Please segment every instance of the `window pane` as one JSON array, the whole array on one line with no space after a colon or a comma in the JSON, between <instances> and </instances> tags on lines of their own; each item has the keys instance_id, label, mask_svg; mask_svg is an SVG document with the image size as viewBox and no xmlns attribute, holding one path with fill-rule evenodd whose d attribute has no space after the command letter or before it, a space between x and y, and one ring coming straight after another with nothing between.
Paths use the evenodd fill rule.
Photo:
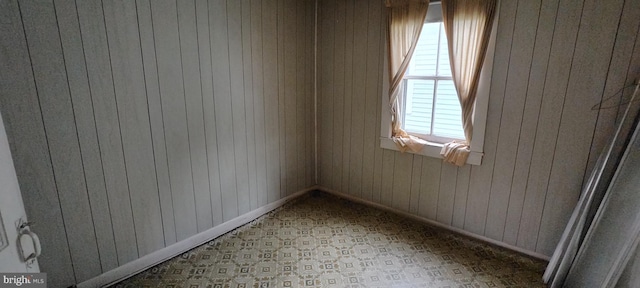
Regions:
<instances>
[{"instance_id":1,"label":"window pane","mask_svg":"<svg viewBox=\"0 0 640 288\"><path fill-rule=\"evenodd\" d=\"M430 134L432 108L433 106L434 80L407 80L407 105L411 105L410 113L405 113L405 118L403 124L405 130L409 132L424 134Z\"/></svg>"},{"instance_id":2,"label":"window pane","mask_svg":"<svg viewBox=\"0 0 640 288\"><path fill-rule=\"evenodd\" d=\"M451 79L451 72L446 35L442 22L424 23L424 25L416 49L410 63L405 80L404 111L403 128L408 132L439 137L459 139L465 139L461 121L461 111L456 91Z\"/></svg>"},{"instance_id":3,"label":"window pane","mask_svg":"<svg viewBox=\"0 0 640 288\"><path fill-rule=\"evenodd\" d=\"M444 29L444 25L440 25L440 43L438 60L438 75L441 76L448 76L448 77L452 76L451 71L447 40L446 35Z\"/></svg>"},{"instance_id":4,"label":"window pane","mask_svg":"<svg viewBox=\"0 0 640 288\"><path fill-rule=\"evenodd\" d=\"M452 80L439 80L437 84L436 98L435 103L434 128L433 135L459 139L464 139L464 132L462 127L461 110L456 90Z\"/></svg>"},{"instance_id":5,"label":"window pane","mask_svg":"<svg viewBox=\"0 0 640 288\"><path fill-rule=\"evenodd\" d=\"M436 69L438 53L438 36L440 29L440 23L426 23L424 25L418 41L417 47L411 60L407 75L432 76L436 76Z\"/></svg>"}]
</instances>

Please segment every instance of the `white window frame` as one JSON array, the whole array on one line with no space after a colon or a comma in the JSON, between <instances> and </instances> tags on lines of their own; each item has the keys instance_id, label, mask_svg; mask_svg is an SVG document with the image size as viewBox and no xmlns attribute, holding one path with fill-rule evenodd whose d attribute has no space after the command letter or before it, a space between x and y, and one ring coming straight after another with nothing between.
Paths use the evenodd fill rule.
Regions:
<instances>
[{"instance_id":1,"label":"white window frame","mask_svg":"<svg viewBox=\"0 0 640 288\"><path fill-rule=\"evenodd\" d=\"M470 147L471 152L467 160L467 164L476 165L481 165L483 156L484 141L485 137L491 78L493 67L499 8L496 12L493 24L492 31L487 51L481 72L476 101L473 114L474 134ZM389 108L389 88L388 57L384 57L383 83L383 87L381 95L382 99L381 130L380 144L381 148L400 151L396 144L391 138L391 114ZM414 153L420 155L437 158L442 158L440 151L446 142L435 142L425 139L428 143L418 152ZM388 45L384 45L385 53L384 55L388 55ZM424 135L410 133L410 134L424 139ZM405 153L412 153L414 152L408 151Z\"/></svg>"}]
</instances>

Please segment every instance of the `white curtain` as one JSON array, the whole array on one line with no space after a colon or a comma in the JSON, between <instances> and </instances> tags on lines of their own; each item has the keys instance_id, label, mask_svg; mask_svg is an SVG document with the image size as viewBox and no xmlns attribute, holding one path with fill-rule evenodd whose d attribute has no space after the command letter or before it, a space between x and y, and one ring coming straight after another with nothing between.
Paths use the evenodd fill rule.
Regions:
<instances>
[{"instance_id":1,"label":"white curtain","mask_svg":"<svg viewBox=\"0 0 640 288\"><path fill-rule=\"evenodd\" d=\"M387 37L390 85L389 96L389 105L392 118L392 138L400 150L403 152L410 150L414 152L421 150L426 141L410 135L403 130L399 119L402 112L400 102L402 92L401 87L401 83L408 68L412 56L414 52L426 17L429 4L429 0L386 0L385 4L388 10L388 16Z\"/></svg>"},{"instance_id":2,"label":"white curtain","mask_svg":"<svg viewBox=\"0 0 640 288\"><path fill-rule=\"evenodd\" d=\"M462 110L462 122L465 135L465 141L456 141L445 144L441 152L446 162L461 166L465 164L470 152L470 145L473 134L473 115L480 76L489 42L496 10L496 0L443 0L442 4L444 28L448 42L449 55L452 75Z\"/></svg>"}]
</instances>

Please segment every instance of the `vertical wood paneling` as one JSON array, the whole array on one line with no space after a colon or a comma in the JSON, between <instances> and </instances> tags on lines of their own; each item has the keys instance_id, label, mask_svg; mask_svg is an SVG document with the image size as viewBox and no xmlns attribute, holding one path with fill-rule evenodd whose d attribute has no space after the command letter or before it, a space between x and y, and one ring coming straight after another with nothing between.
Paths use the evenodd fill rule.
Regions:
<instances>
[{"instance_id":1,"label":"vertical wood paneling","mask_svg":"<svg viewBox=\"0 0 640 288\"><path fill-rule=\"evenodd\" d=\"M557 14L564 16L556 18L555 28L552 42L548 68L543 91L541 108L538 117L538 121L527 187L518 240L518 246L531 250L535 249L547 189L547 185L554 153L549 148L555 146L562 106L575 45L582 4L579 0L572 3L566 2L560 2ZM576 6L580 7L580 11Z\"/></svg>"},{"instance_id":2,"label":"vertical wood paneling","mask_svg":"<svg viewBox=\"0 0 640 288\"><path fill-rule=\"evenodd\" d=\"M301 4L303 10L300 22L302 26L302 30L299 34L298 70L303 72L302 79L299 88L304 95L299 103L298 116L303 120L299 126L303 134L300 141L303 146L299 160L298 158L301 171L301 187L306 187L316 184L311 179L311 171L316 165L309 165L313 161L311 155L316 152L311 138L316 136L314 126L315 116L313 112L313 105L315 104L314 93L315 89L313 80L315 71L315 54L314 50L315 44L315 1L308 0ZM304 67L313 67L313 69L304 69Z\"/></svg>"},{"instance_id":3,"label":"vertical wood paneling","mask_svg":"<svg viewBox=\"0 0 640 288\"><path fill-rule=\"evenodd\" d=\"M284 88L282 92L284 93L284 112L285 144L286 174L286 191L283 191L288 195L294 192L297 185L297 177L298 173L297 164L298 145L296 139L296 125L295 121L296 117L296 64L297 59L296 50L296 0L285 0L283 12L284 22L284 63L283 67L284 71Z\"/></svg>"},{"instance_id":4,"label":"vertical wood paneling","mask_svg":"<svg viewBox=\"0 0 640 288\"><path fill-rule=\"evenodd\" d=\"M410 192L413 161L414 155L407 153L402 153L397 155L396 155L393 169L395 173L392 182L393 182L392 193L392 207L402 211L409 211L410 201Z\"/></svg>"},{"instance_id":5,"label":"vertical wood paneling","mask_svg":"<svg viewBox=\"0 0 640 288\"><path fill-rule=\"evenodd\" d=\"M376 98L365 97L366 95L375 94L379 95L378 88L379 63L381 59L379 53L380 47L379 43L381 36L380 24L382 5L372 5L370 4L368 8L367 41L366 56L367 54L367 68L365 77L364 100L364 116L366 120L364 122L363 137L364 141L363 145L362 182L362 195L364 199L372 200L372 191L374 172L374 150L379 138L379 122L371 121L380 109ZM409 201L409 197L405 197ZM406 206L406 210L410 209Z\"/></svg>"},{"instance_id":6,"label":"vertical wood paneling","mask_svg":"<svg viewBox=\"0 0 640 288\"><path fill-rule=\"evenodd\" d=\"M135 3L129 2L111 2L104 5L106 29L110 51L115 93L121 128L123 146L134 219L134 225L136 232L139 254L144 255L163 247L164 243L159 204L157 200L157 184L152 147L146 92L144 85L141 49L139 35L136 30L138 26Z\"/></svg>"},{"instance_id":7,"label":"vertical wood paneling","mask_svg":"<svg viewBox=\"0 0 640 288\"><path fill-rule=\"evenodd\" d=\"M411 178L411 184L409 208L409 213L418 214L419 206L420 189L421 185L422 163L422 157L416 155L413 160L413 164Z\"/></svg>"},{"instance_id":8,"label":"vertical wood paneling","mask_svg":"<svg viewBox=\"0 0 640 288\"><path fill-rule=\"evenodd\" d=\"M211 198L207 158L201 156L206 154L206 150L203 102L202 86L200 77L202 69L200 65L196 17L195 1L177 1L178 22L182 68L182 76L184 84L184 98L186 109L188 138L190 155L196 214L196 222L198 231L203 231L213 226L212 217Z\"/></svg>"},{"instance_id":9,"label":"vertical wood paneling","mask_svg":"<svg viewBox=\"0 0 640 288\"><path fill-rule=\"evenodd\" d=\"M318 86L318 129L319 133L318 138L319 145L318 150L318 178L319 183L331 183L331 158L323 157L319 155L332 155L332 135L331 130L333 127L333 89L334 57L333 52L335 48L332 44L334 40L328 40L335 38L335 6L336 4L334 0L327 0L323 2L319 12L320 16L318 21L324 23L319 27L321 40L318 42L319 64L322 68L319 72L319 82L324 84Z\"/></svg>"},{"instance_id":10,"label":"vertical wood paneling","mask_svg":"<svg viewBox=\"0 0 640 288\"><path fill-rule=\"evenodd\" d=\"M108 206L110 210L114 236L119 266L138 257L137 243L128 185L117 107L115 96L112 72L102 5L95 1L76 2L89 83L101 155L108 200Z\"/></svg>"},{"instance_id":11,"label":"vertical wood paneling","mask_svg":"<svg viewBox=\"0 0 640 288\"><path fill-rule=\"evenodd\" d=\"M212 220L211 225L215 226L223 222L220 185L220 173L218 163L218 150L214 99L212 65L209 18L209 3L205 0L197 0L195 4L198 49L199 53L200 69L200 74L202 89L202 103L204 122L205 147L207 162L209 195L210 201L210 208Z\"/></svg>"},{"instance_id":12,"label":"vertical wood paneling","mask_svg":"<svg viewBox=\"0 0 640 288\"><path fill-rule=\"evenodd\" d=\"M236 189L236 180L234 176L235 168L235 158L233 122L230 81L229 53L227 31L226 1L216 0L209 1L209 16L210 26L215 29L210 29L211 35L211 40L213 76L214 98L216 129L218 145L218 152L220 172L221 192L221 199L223 222L238 216L238 195L235 193Z\"/></svg>"},{"instance_id":13,"label":"vertical wood paneling","mask_svg":"<svg viewBox=\"0 0 640 288\"><path fill-rule=\"evenodd\" d=\"M354 4L358 6L358 10L354 9L353 30L354 28L353 53L353 65L356 67L364 67L363 71L352 71L352 99L351 106L350 157L350 163L349 176L350 182L349 193L358 197L362 195L363 156L364 138L365 112L365 107L366 97L364 88L366 83L367 47L368 35L367 31L368 27L368 12L370 1L360 0L356 0ZM392 202L392 196L388 199L390 206Z\"/></svg>"},{"instance_id":14,"label":"vertical wood paneling","mask_svg":"<svg viewBox=\"0 0 640 288\"><path fill-rule=\"evenodd\" d=\"M152 24L150 4L148 0L136 0L143 64L145 76L145 83L148 105L150 126L153 143L155 170L158 188L158 196L160 204L165 245L167 246L176 242L176 236L175 223L173 215L173 203L169 175L163 118L162 112L157 64L154 39L154 33Z\"/></svg>"},{"instance_id":15,"label":"vertical wood paneling","mask_svg":"<svg viewBox=\"0 0 640 288\"><path fill-rule=\"evenodd\" d=\"M93 260L98 257L97 246L93 224L90 217L91 211L88 199L77 133L62 50L53 1L43 1L39 3L32 1L20 1L20 9L30 58L47 140L61 209L69 244L71 259L74 264L74 270L77 281L84 281L92 275L101 271L100 263Z\"/></svg>"},{"instance_id":16,"label":"vertical wood paneling","mask_svg":"<svg viewBox=\"0 0 640 288\"><path fill-rule=\"evenodd\" d=\"M381 188L380 203L387 206L392 207L393 203L393 193L392 195L393 187L394 171L395 163L395 159L396 153L392 151L388 150L384 150L382 157L382 165Z\"/></svg>"},{"instance_id":17,"label":"vertical wood paneling","mask_svg":"<svg viewBox=\"0 0 640 288\"><path fill-rule=\"evenodd\" d=\"M532 55L537 25L530 25L537 22L539 14L540 5L539 1L518 1L509 59L509 65L504 92L504 99L500 124L497 147L498 154L494 164L489 207L487 211L487 220L484 234L494 239L502 239L505 225L510 198L524 194L524 190L512 191L511 187L519 139L518 137L522 122L526 91L531 67ZM513 97L517 94L521 97Z\"/></svg>"},{"instance_id":18,"label":"vertical wood paneling","mask_svg":"<svg viewBox=\"0 0 640 288\"><path fill-rule=\"evenodd\" d=\"M332 172L328 181L333 189L338 189L342 183L342 179L344 175L342 159L343 155L344 127L349 125L349 122L344 122L345 111L344 109L347 96L345 92L345 79L347 78L345 72L345 38L351 36L346 33L346 24L345 9L346 1L338 1L336 4L335 26L334 41L332 41L334 46L328 49L333 49L334 53L333 66L334 64L333 83L331 93L333 100L332 106L333 114L333 127L330 127L333 137L331 145L333 150L330 168Z\"/></svg>"},{"instance_id":19,"label":"vertical wood paneling","mask_svg":"<svg viewBox=\"0 0 640 288\"><path fill-rule=\"evenodd\" d=\"M258 192L257 197L258 205L261 206L267 203L267 180L266 157L265 128L265 106L263 74L263 45L262 12L262 0L252 0L251 11L251 35L252 71L254 103L255 138L256 156L257 186Z\"/></svg>"},{"instance_id":20,"label":"vertical wood paneling","mask_svg":"<svg viewBox=\"0 0 640 288\"><path fill-rule=\"evenodd\" d=\"M56 11L74 11L70 13L57 13L60 35L73 107L84 171L94 227L100 227L95 232L102 271L107 271L118 266L117 256L109 206L102 203L108 203L95 122L92 105L81 37L75 1L63 0L54 1Z\"/></svg>"},{"instance_id":21,"label":"vertical wood paneling","mask_svg":"<svg viewBox=\"0 0 640 288\"><path fill-rule=\"evenodd\" d=\"M66 72L53 1L49 1L38 3L32 1L26 2L22 1L20 4L25 34L39 100L56 183L56 189L63 192L58 194L69 245L72 261L77 282L87 280L92 275L101 272L100 262L92 260L98 257L97 242L91 217L85 217L91 213L82 163L79 144Z\"/></svg>"},{"instance_id":22,"label":"vertical wood paneling","mask_svg":"<svg viewBox=\"0 0 640 288\"><path fill-rule=\"evenodd\" d=\"M635 5L629 1L625 1L619 25L618 26L617 35L605 86L602 100L604 103L598 113L598 118L589 155L589 158L586 171L591 171L600 153L610 140L618 122L619 124L618 113L621 110L620 117L627 105L614 106L629 97L633 93L633 89L628 85L633 85L635 80L640 76L636 73L640 70L638 62L633 62L631 58L633 54L634 45L637 41L640 22L640 5ZM583 185L590 178L588 173L584 176ZM628 87L622 91L618 91L624 87ZM629 71L630 68L637 71ZM633 38L635 41L628 41ZM625 74L625 78L620 76ZM623 95L628 97L623 99Z\"/></svg>"},{"instance_id":23,"label":"vertical wood paneling","mask_svg":"<svg viewBox=\"0 0 640 288\"><path fill-rule=\"evenodd\" d=\"M228 33L230 82L231 86L231 98L233 138L235 157L235 168L236 188L238 212L240 215L250 211L250 200L249 193L247 152L245 106L244 105L243 67L242 58L241 5L240 1L227 1L227 25Z\"/></svg>"},{"instance_id":24,"label":"vertical wood paneling","mask_svg":"<svg viewBox=\"0 0 640 288\"><path fill-rule=\"evenodd\" d=\"M378 144L377 133L375 133L376 137L374 148L374 163L372 195L372 200L378 203L380 202L382 174L382 163L383 149ZM377 69L378 71L378 81L377 90L375 94L379 95L383 95L383 97L378 97L376 104L377 109L376 114L376 124L381 122L382 113L388 112L382 107L386 107L386 105L382 105L383 101L388 97L387 92L383 90L383 82L387 74L385 72L386 70L385 61L379 61ZM379 39L379 51L378 58L381 59L386 55L385 43L386 39L386 27L385 29L386 21L386 9L382 9L380 18L377 24L380 28L381 36ZM351 11L353 10L353 6L351 5ZM420 195L418 195L418 203L419 201ZM419 206L417 208L419 211Z\"/></svg>"},{"instance_id":25,"label":"vertical wood paneling","mask_svg":"<svg viewBox=\"0 0 640 288\"><path fill-rule=\"evenodd\" d=\"M561 209L575 204L579 196L584 174L577 173L568 175L563 175L555 171L567 171L584 170L586 166L594 129L598 116L597 111L592 111L591 107L601 101L616 36L616 32L624 1L609 1L605 3L598 1L585 1L572 65L555 149L555 153L549 181L548 192L542 217L539 239L535 250L549 256L553 251L558 240L571 213L571 209Z\"/></svg>"},{"instance_id":26,"label":"vertical wood paneling","mask_svg":"<svg viewBox=\"0 0 640 288\"><path fill-rule=\"evenodd\" d=\"M511 43L510 38L512 37L517 5L517 1L500 1L500 5L498 17L498 27L496 35L496 42L489 99L485 136L484 151L484 155L481 166L471 167L471 173L468 203L473 203L466 208L465 227L468 231L482 235L484 234L487 217L487 209L490 204L491 182L496 155L499 129L503 108L504 91L506 84L507 74L511 49Z\"/></svg>"},{"instance_id":27,"label":"vertical wood paneling","mask_svg":"<svg viewBox=\"0 0 640 288\"><path fill-rule=\"evenodd\" d=\"M272 0L268 1L242 0L84 1L56 0L18 1L0 1L2 17L1 93L0 101L27 210L43 242L44 252L39 261L52 286L67 287L105 272L314 184L315 154L314 105L315 1Z\"/></svg>"},{"instance_id":28,"label":"vertical wood paneling","mask_svg":"<svg viewBox=\"0 0 640 288\"><path fill-rule=\"evenodd\" d=\"M456 189L455 194L452 221L452 226L463 229L465 221L467 203L469 187L470 175L471 167L468 165L458 168L456 180Z\"/></svg>"},{"instance_id":29,"label":"vertical wood paneling","mask_svg":"<svg viewBox=\"0 0 640 288\"><path fill-rule=\"evenodd\" d=\"M534 141L536 136L535 132L538 124L538 114L540 110L544 85L546 76L554 28L554 25L549 25L556 17L558 5L558 1L552 0L545 0L541 4L533 53L524 110L523 114L522 125L520 129L519 142L514 170L511 191L520 191L516 196L510 197L503 239L506 243L515 245L517 242L525 199L526 198L527 180L529 176L529 167L532 160Z\"/></svg>"},{"instance_id":30,"label":"vertical wood paneling","mask_svg":"<svg viewBox=\"0 0 640 288\"><path fill-rule=\"evenodd\" d=\"M616 91L636 73L632 59L640 59L633 51L638 25L636 17L640 4L627 1L608 4L588 0L583 12L583 0L541 0L536 1L500 1L492 75L482 165L457 168L443 163L439 159L416 156L411 166L404 163L404 154L379 148L378 132L369 135L369 129L379 129L379 112L386 113L380 89L385 66L382 61L377 65L371 54L378 53L378 60L386 58L384 36L375 40L375 24L384 29L386 22L384 4L364 1L347 1L338 5L332 1L320 1L319 44L319 142L319 161L343 159L340 169L320 162L320 185L409 212L481 235L544 254L549 254L579 193L581 184L603 144L613 131L614 112L590 112L590 107L598 102L607 91ZM374 73L380 79L377 87L370 83ZM377 112L370 112L369 103L376 103ZM605 39L604 45L598 44L598 37ZM341 108L344 116L334 117ZM337 142L343 142L339 150L335 148ZM337 120L346 124L338 128ZM345 92L341 93L343 79ZM380 8L380 16L374 16Z\"/></svg>"},{"instance_id":31,"label":"vertical wood paneling","mask_svg":"<svg viewBox=\"0 0 640 288\"><path fill-rule=\"evenodd\" d=\"M351 129L353 89L353 55L354 33L354 0L347 0L345 7L345 44L344 48L345 52L343 61L344 65L344 71L345 79L343 95L343 121L342 152L341 182L337 189L345 193L349 193L350 185L350 172ZM322 98L317 101L322 101ZM379 192L377 194L379 199Z\"/></svg>"},{"instance_id":32,"label":"vertical wood paneling","mask_svg":"<svg viewBox=\"0 0 640 288\"><path fill-rule=\"evenodd\" d=\"M422 170L420 194L419 200L418 215L431 219L436 219L438 203L438 195L440 184L440 178L442 167L442 161L432 158L426 157L422 157Z\"/></svg>"},{"instance_id":33,"label":"vertical wood paneling","mask_svg":"<svg viewBox=\"0 0 640 288\"><path fill-rule=\"evenodd\" d=\"M278 116L277 48L278 48L276 40L277 36L277 2L273 0L262 2L263 56L263 66L264 100L266 135L280 135L279 133ZM276 200L280 194L280 162L279 137L267 137L266 143L267 183L268 194L267 203Z\"/></svg>"},{"instance_id":34,"label":"vertical wood paneling","mask_svg":"<svg viewBox=\"0 0 640 288\"><path fill-rule=\"evenodd\" d=\"M197 232L197 219L195 205L193 180L186 110L182 63L181 58L177 8L175 1L151 1L151 7L156 47L156 51L161 98L165 132L167 153L177 239L182 240Z\"/></svg>"},{"instance_id":35,"label":"vertical wood paneling","mask_svg":"<svg viewBox=\"0 0 640 288\"><path fill-rule=\"evenodd\" d=\"M65 283L72 283L75 279L65 226L53 172L38 96L23 26L23 21L17 1L1 1L0 6L0 47L3 51L0 55L0 106L17 174L24 203L29 220L47 224L33 227L34 232L40 236L43 252L38 260L40 267L57 276L48 281L49 285L65 287Z\"/></svg>"},{"instance_id":36,"label":"vertical wood paneling","mask_svg":"<svg viewBox=\"0 0 640 288\"><path fill-rule=\"evenodd\" d=\"M38 228L46 247L40 263L56 286L67 286L91 277L312 184L314 169L319 169L319 184L542 253L550 253L589 169L609 134L617 112L592 112L586 102L596 102L639 76L635 64L640 54L636 44L638 3L620 0L612 4L587 1L583 12L581 0L501 1L483 162L482 166L455 168L436 159L380 149L377 134L382 103L385 10L380 2L319 0L319 23L315 28L315 2L282 0L229 2L218 0L116 2L78 1L77 13L72 1L55 0L55 8L51 2L21 2L23 15L15 1L3 2L3 52L2 81L2 95L27 95L27 97L0 97L27 211L33 220L47 223ZM318 88L313 91L313 49L318 48ZM319 135L314 135L313 106L318 105ZM318 136L318 163L314 165L314 137ZM316 48L312 33L320 31Z\"/></svg>"},{"instance_id":37,"label":"vertical wood paneling","mask_svg":"<svg viewBox=\"0 0 640 288\"><path fill-rule=\"evenodd\" d=\"M437 199L436 220L447 225L452 225L453 212L456 188L457 167L447 163L443 163L440 172L440 185Z\"/></svg>"},{"instance_id":38,"label":"vertical wood paneling","mask_svg":"<svg viewBox=\"0 0 640 288\"><path fill-rule=\"evenodd\" d=\"M158 190L154 164L154 157L151 142L151 135L142 61L135 2L110 2L104 4L105 21L111 61L115 95L121 129L123 149L130 194L137 245L140 257L165 246L164 241L159 202L157 198Z\"/></svg>"},{"instance_id":39,"label":"vertical wood paneling","mask_svg":"<svg viewBox=\"0 0 640 288\"><path fill-rule=\"evenodd\" d=\"M285 104L286 96L285 91L288 90L285 86L285 49L286 51L284 34L285 32L285 0L277 0L276 16L277 14L276 20L277 62L277 66L278 100L278 126L280 127L279 132L279 151L280 182L279 194L281 198L286 195L287 189L288 172L287 169L286 122L286 108Z\"/></svg>"},{"instance_id":40,"label":"vertical wood paneling","mask_svg":"<svg viewBox=\"0 0 640 288\"><path fill-rule=\"evenodd\" d=\"M308 165L306 165L309 146L306 142L308 132L310 127L306 121L305 108L310 95L308 92L306 78L309 72L305 67L313 64L305 63L308 58L305 38L307 29L307 12L308 0L306 1L293 1L296 5L296 11L295 15L296 19L296 66L295 70L296 78L296 115L295 119L297 119L295 133L298 152L296 154L297 185L294 190L294 192L311 185L306 178Z\"/></svg>"},{"instance_id":41,"label":"vertical wood paneling","mask_svg":"<svg viewBox=\"0 0 640 288\"><path fill-rule=\"evenodd\" d=\"M316 66L317 51L318 29L316 19L319 15L317 8L318 1L312 0L307 1L307 18L307 35L305 48L307 63L306 67L313 67L313 69L305 69L307 77L306 78L307 84L305 85L308 96L306 99L306 110L307 118L305 116L307 133L307 140L308 146L306 164L313 164L307 167L307 177L308 185L313 185L317 184L317 171L318 165L316 156L318 151L316 139L317 135L316 125L317 115L316 111L317 107L317 71L318 64Z\"/></svg>"},{"instance_id":42,"label":"vertical wood paneling","mask_svg":"<svg viewBox=\"0 0 640 288\"><path fill-rule=\"evenodd\" d=\"M638 33L636 33L632 57L628 64L628 69L626 77L626 83L625 87L629 85L637 84L640 79L640 37L638 37ZM625 103L625 101L629 101L633 94L633 90L629 89L625 91L623 91L622 97L622 103ZM626 107L623 105L618 107L618 113L616 123L620 123L624 113ZM636 8L634 9L625 9L625 11L634 11L640 8ZM630 38L624 38L620 37L617 39L632 39ZM640 24L637 31L640 32Z\"/></svg>"},{"instance_id":43,"label":"vertical wood paneling","mask_svg":"<svg viewBox=\"0 0 640 288\"><path fill-rule=\"evenodd\" d=\"M254 109L254 102L252 62L252 54L251 38L252 34L251 27L251 0L243 0L241 8L242 12L242 45L244 98L246 121L247 160L249 195L249 199L250 209L252 210L258 207L257 194L258 189L257 185L255 132Z\"/></svg>"}]
</instances>

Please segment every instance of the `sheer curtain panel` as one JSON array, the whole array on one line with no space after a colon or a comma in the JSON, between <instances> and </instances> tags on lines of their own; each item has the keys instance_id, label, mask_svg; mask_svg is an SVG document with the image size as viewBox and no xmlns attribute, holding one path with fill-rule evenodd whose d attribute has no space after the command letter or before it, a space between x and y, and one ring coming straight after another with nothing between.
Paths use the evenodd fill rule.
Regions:
<instances>
[{"instance_id":1,"label":"sheer curtain panel","mask_svg":"<svg viewBox=\"0 0 640 288\"><path fill-rule=\"evenodd\" d=\"M400 104L402 92L402 80L407 70L411 58L417 45L418 39L424 23L429 5L429 0L386 0L385 4L388 10L388 38L387 36L390 85L389 96L390 100L389 105L392 118L392 138L398 147L403 152L410 150L417 153L426 143L426 141L408 134L403 130L400 122L401 108Z\"/></svg>"},{"instance_id":2,"label":"sheer curtain panel","mask_svg":"<svg viewBox=\"0 0 640 288\"><path fill-rule=\"evenodd\" d=\"M480 75L487 50L496 10L496 0L442 0L443 21L447 38L452 76L456 88L462 111L462 122L465 135L465 141L455 141L445 144L441 152L446 162L461 166L465 164L470 152L470 145L473 135L473 114L479 83Z\"/></svg>"}]
</instances>

